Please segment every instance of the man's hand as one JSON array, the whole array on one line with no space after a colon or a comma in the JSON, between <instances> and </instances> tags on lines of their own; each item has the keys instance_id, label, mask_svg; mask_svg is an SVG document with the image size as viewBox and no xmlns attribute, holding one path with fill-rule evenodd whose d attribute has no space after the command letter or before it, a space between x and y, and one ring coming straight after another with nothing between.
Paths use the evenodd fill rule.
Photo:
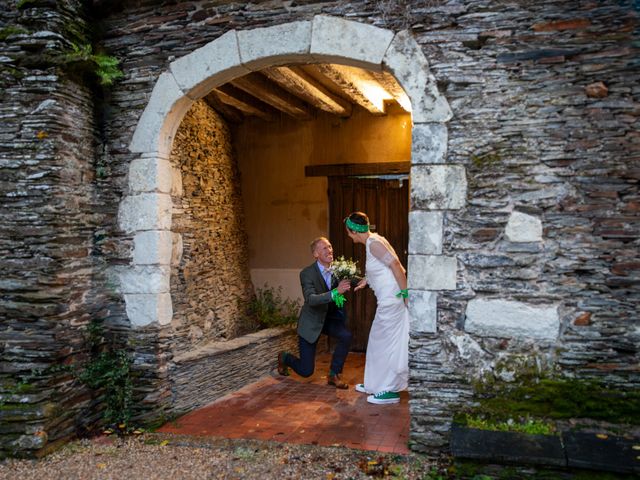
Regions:
<instances>
[{"instance_id":1,"label":"man's hand","mask_svg":"<svg viewBox=\"0 0 640 480\"><path fill-rule=\"evenodd\" d=\"M367 286L367 282L366 278L363 278L356 286L354 289L354 292L364 288Z\"/></svg>"},{"instance_id":2,"label":"man's hand","mask_svg":"<svg viewBox=\"0 0 640 480\"><path fill-rule=\"evenodd\" d=\"M336 286L338 293L342 294L350 290L350 281L347 279L340 281L337 287Z\"/></svg>"}]
</instances>

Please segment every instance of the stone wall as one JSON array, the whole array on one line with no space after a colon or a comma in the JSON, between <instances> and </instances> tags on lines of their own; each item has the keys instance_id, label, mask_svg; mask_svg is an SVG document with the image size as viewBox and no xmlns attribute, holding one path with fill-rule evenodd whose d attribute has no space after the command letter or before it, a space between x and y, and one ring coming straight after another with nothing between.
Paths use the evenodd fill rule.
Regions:
<instances>
[{"instance_id":1,"label":"stone wall","mask_svg":"<svg viewBox=\"0 0 640 480\"><path fill-rule=\"evenodd\" d=\"M84 14L79 1L62 1L52 5L18 9L6 2L0 12L0 49L2 53L0 71L0 193L2 199L0 217L0 456L40 452L59 441L82 431L97 418L96 411L90 412L91 397L64 366L76 365L85 354L84 330L90 319L105 320L119 311L101 271L100 249L103 244L99 226L105 221L104 210L98 198L95 159L96 132L94 120L95 92L81 76L59 60L59 55L70 50L71 43L83 44Z\"/></svg>"},{"instance_id":2,"label":"stone wall","mask_svg":"<svg viewBox=\"0 0 640 480\"><path fill-rule=\"evenodd\" d=\"M103 2L102 45L121 60L125 75L98 109L96 166L91 167L93 134L92 99L86 88L48 67L24 63L35 49L63 49L54 33L61 22L44 20L51 7L3 10L1 19L40 34L15 34L2 39L12 62L2 62L24 74L21 79L3 67L2 151L3 231L1 248L3 266L2 381L10 383L33 368L62 362L71 353L63 347L79 341L78 329L92 314L126 326L127 319L113 285L101 276L102 266L116 267L130 263L132 238L119 230L115 217L133 156L126 148L155 83L170 62L219 37L228 30L269 26L325 14L351 19L397 31L409 28L421 46L452 110L445 162L459 166L458 179L469 184L459 210L432 212L421 189L440 169L422 166L413 177L412 212L412 233L434 215L444 215L442 252L458 263L454 289L438 292L437 333L413 329L411 344L411 438L416 450L444 446L453 412L473 397L470 380L485 375L510 382L523 371L553 369L564 375L597 378L629 388L638 388L638 344L640 196L638 192L639 128L638 12L633 1L530 1L362 2L172 2ZM133 332L147 341L134 360L143 381L137 386L149 411L171 403L166 367L172 353L167 330L151 327ZM53 390L31 397L32 417L19 413L3 438L24 439L23 449L42 437L41 429L51 417ZM408 273L418 282L431 273L421 269L425 255L416 254ZM69 379L56 374L52 383L72 401ZM47 432L52 440L70 430L66 417ZM413 308L432 308L436 295L412 299ZM76 3L59 1L58 14ZM504 317L506 329L491 322Z\"/></svg>"},{"instance_id":3,"label":"stone wall","mask_svg":"<svg viewBox=\"0 0 640 480\"><path fill-rule=\"evenodd\" d=\"M245 231L239 171L232 151L230 133L221 117L202 100L194 104L185 116L176 134L172 156L172 162L177 172L172 194L173 204L172 230L174 237L174 258L171 277L171 294L173 306L174 351L178 354L213 340L232 339L252 326L246 309L253 293L248 265L247 239Z\"/></svg>"}]
</instances>

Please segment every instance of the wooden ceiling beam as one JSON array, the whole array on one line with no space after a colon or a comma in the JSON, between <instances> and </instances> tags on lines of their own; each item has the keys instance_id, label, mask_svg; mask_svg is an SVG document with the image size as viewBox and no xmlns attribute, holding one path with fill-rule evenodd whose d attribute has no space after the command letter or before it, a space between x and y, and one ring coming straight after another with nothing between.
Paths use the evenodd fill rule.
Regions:
<instances>
[{"instance_id":1,"label":"wooden ceiling beam","mask_svg":"<svg viewBox=\"0 0 640 480\"><path fill-rule=\"evenodd\" d=\"M309 120L313 118L313 110L304 102L294 95L283 89L276 84L268 80L265 76L255 73L251 73L231 81L234 86L256 97L261 101L266 103L288 115L300 120Z\"/></svg>"},{"instance_id":2,"label":"wooden ceiling beam","mask_svg":"<svg viewBox=\"0 0 640 480\"><path fill-rule=\"evenodd\" d=\"M219 99L224 103L238 109L246 115L257 116L268 121L273 121L276 115L271 107L261 102L254 97L235 87L229 84L224 84L214 90Z\"/></svg>"},{"instance_id":3,"label":"wooden ceiling beam","mask_svg":"<svg viewBox=\"0 0 640 480\"><path fill-rule=\"evenodd\" d=\"M394 76L387 72L373 72L372 70L371 74L394 99L406 112L411 113L411 103L409 98Z\"/></svg>"},{"instance_id":4,"label":"wooden ceiling beam","mask_svg":"<svg viewBox=\"0 0 640 480\"><path fill-rule=\"evenodd\" d=\"M368 71L358 68L334 64L319 64L314 66L321 74L327 77L339 87L343 94L347 96L354 102L367 110L374 115L385 115L385 101L392 100L393 96L383 88L380 84Z\"/></svg>"},{"instance_id":5,"label":"wooden ceiling beam","mask_svg":"<svg viewBox=\"0 0 640 480\"><path fill-rule=\"evenodd\" d=\"M352 110L352 106L349 102L334 94L300 67L296 66L284 66L264 69L260 73L272 81L277 83L284 89L292 93L315 107L328 113L343 117L350 117Z\"/></svg>"},{"instance_id":6,"label":"wooden ceiling beam","mask_svg":"<svg viewBox=\"0 0 640 480\"><path fill-rule=\"evenodd\" d=\"M232 123L241 123L244 118L243 113L236 108L223 102L219 97L217 91L213 91L206 95L203 99L208 105L222 116L226 120Z\"/></svg>"}]
</instances>

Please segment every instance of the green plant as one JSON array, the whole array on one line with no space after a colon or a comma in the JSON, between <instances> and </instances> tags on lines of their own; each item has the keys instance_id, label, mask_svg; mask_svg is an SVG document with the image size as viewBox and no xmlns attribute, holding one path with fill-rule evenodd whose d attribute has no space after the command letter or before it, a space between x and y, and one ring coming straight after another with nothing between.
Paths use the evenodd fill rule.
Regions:
<instances>
[{"instance_id":1,"label":"green plant","mask_svg":"<svg viewBox=\"0 0 640 480\"><path fill-rule=\"evenodd\" d=\"M77 374L77 378L91 389L102 391L105 404L105 410L103 414L103 420L108 425L119 425L119 430L124 433L128 430L132 412L133 385L131 375L131 366L132 362L126 351L106 342L102 325L98 322L90 322L88 329L88 342L91 349L91 359L85 364L83 369Z\"/></svg>"},{"instance_id":2,"label":"green plant","mask_svg":"<svg viewBox=\"0 0 640 480\"><path fill-rule=\"evenodd\" d=\"M28 33L28 31L22 28L10 25L1 29L0 30L0 40L4 40L8 38L8 37L12 35L23 34Z\"/></svg>"},{"instance_id":3,"label":"green plant","mask_svg":"<svg viewBox=\"0 0 640 480\"><path fill-rule=\"evenodd\" d=\"M105 86L112 85L114 81L124 76L118 66L120 62L117 58L100 53L94 53L92 45L86 44L80 45L72 44L71 50L63 55L61 59L63 64L74 66L80 70L84 69L92 72L99 78L100 84Z\"/></svg>"},{"instance_id":4,"label":"green plant","mask_svg":"<svg viewBox=\"0 0 640 480\"><path fill-rule=\"evenodd\" d=\"M288 325L294 324L297 320L299 310L300 306L298 301L283 298L282 293L282 287L275 288L269 287L265 284L263 288L256 289L256 294L254 299L250 302L249 309L251 314L255 316L260 325L264 327L270 327Z\"/></svg>"},{"instance_id":5,"label":"green plant","mask_svg":"<svg viewBox=\"0 0 640 480\"><path fill-rule=\"evenodd\" d=\"M522 433L542 435L554 435L556 432L555 426L551 423L543 420L527 417L519 421L508 420L503 422L497 422L480 417L467 414L464 419L464 421L468 427L484 430L522 432Z\"/></svg>"}]
</instances>

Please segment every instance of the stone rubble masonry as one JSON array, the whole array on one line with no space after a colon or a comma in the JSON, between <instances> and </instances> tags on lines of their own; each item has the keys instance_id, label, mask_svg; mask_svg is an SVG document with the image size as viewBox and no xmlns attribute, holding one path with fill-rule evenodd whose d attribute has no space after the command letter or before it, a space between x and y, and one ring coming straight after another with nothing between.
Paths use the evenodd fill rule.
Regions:
<instances>
[{"instance_id":1,"label":"stone rubble masonry","mask_svg":"<svg viewBox=\"0 0 640 480\"><path fill-rule=\"evenodd\" d=\"M62 51L66 44L57 36L70 18L81 19L76 1L66 0L53 7L27 2L28 8L17 10L14 2L0 11L1 25L16 25L27 32L0 37L2 50L0 123L1 217L0 392L2 396L0 452L35 451L89 425L97 417L95 405L69 376L50 372L30 382L34 390L17 394L6 386L27 378L32 370L66 362L84 347L79 332L91 317L111 322L135 345L136 419L147 419L172 408L171 373L186 364L171 366L175 344L203 348L196 342L174 339L176 332L161 304L167 293L155 295L140 326L132 329L123 296L145 293L123 294L105 270L166 266L168 238L136 237L151 232L171 232L172 272L189 253L178 254L180 238L186 251L191 247L183 233L175 231L163 198L181 196L181 175L172 164L170 193L165 169L182 118L212 80L203 69L196 79L175 81L180 61L215 41L218 49L228 37L236 42L237 66L249 62L257 71L266 63L310 51L312 41L297 49L308 22L338 25L345 20L396 33L379 63L394 74L413 102L412 182L411 217L434 225L425 240L412 237L424 228L413 221L409 273L415 284L456 282L452 290L411 289L410 399L412 448L421 451L446 448L450 421L459 407L473 401L474 362L488 367L483 373L506 379L489 358L537 358L570 377L593 378L626 389L640 386L639 353L640 260L639 126L638 15L633 0L592 2L541 0L431 2L405 9L378 10L379 2L170 2L123 2L121 9L97 13L103 22L101 46L121 60L124 75L102 100L51 66L34 63L40 51ZM465 317L470 302L511 302L523 308L557 306L558 340L538 348L534 338L484 336L464 330L474 323ZM512 241L505 230L514 211L539 219L544 232L536 241ZM432 266L436 256L452 259L444 277L412 270ZM292 43L275 41L260 46L258 29L272 29L275 37L286 28ZM147 256L135 248L156 240L164 245Z\"/></svg>"},{"instance_id":2,"label":"stone rubble masonry","mask_svg":"<svg viewBox=\"0 0 640 480\"><path fill-rule=\"evenodd\" d=\"M171 269L171 296L173 303L174 352L178 354L212 341L230 340L247 331L247 308L253 293L248 264L248 241L244 226L243 207L238 166L232 151L230 131L220 116L203 101L197 101L189 110L176 134L171 161L182 173L182 195L173 197L173 223L172 232L180 238L182 253Z\"/></svg>"}]
</instances>

